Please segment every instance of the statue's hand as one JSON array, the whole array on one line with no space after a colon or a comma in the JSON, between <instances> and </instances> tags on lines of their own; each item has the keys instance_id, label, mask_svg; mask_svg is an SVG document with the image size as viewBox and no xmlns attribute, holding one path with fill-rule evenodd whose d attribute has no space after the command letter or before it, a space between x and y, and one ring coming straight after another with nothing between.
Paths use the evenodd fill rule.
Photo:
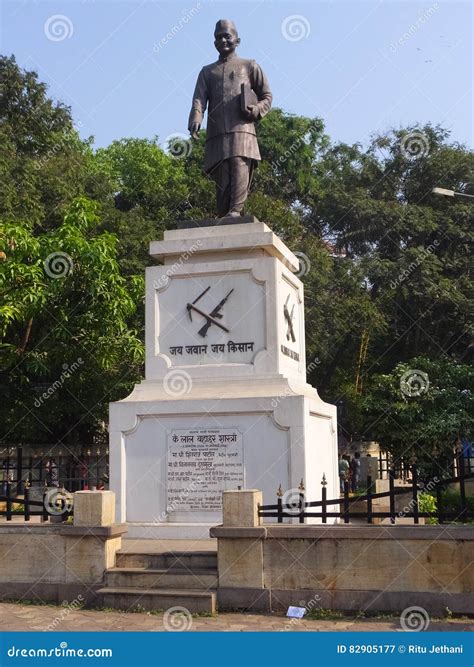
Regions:
<instances>
[{"instance_id":1,"label":"statue's hand","mask_svg":"<svg viewBox=\"0 0 474 667\"><path fill-rule=\"evenodd\" d=\"M191 124L189 129L191 136L194 140L198 140L198 135L200 128L200 123L195 122Z\"/></svg>"},{"instance_id":2,"label":"statue's hand","mask_svg":"<svg viewBox=\"0 0 474 667\"><path fill-rule=\"evenodd\" d=\"M247 106L247 111L246 116L248 120L257 121L259 118L259 110L258 106L254 105L251 105Z\"/></svg>"}]
</instances>

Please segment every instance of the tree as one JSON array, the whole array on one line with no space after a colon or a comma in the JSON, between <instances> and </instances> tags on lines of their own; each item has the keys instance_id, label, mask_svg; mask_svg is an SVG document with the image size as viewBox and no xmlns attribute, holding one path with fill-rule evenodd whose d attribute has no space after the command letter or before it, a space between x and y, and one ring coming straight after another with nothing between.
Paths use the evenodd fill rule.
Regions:
<instances>
[{"instance_id":1,"label":"tree","mask_svg":"<svg viewBox=\"0 0 474 667\"><path fill-rule=\"evenodd\" d=\"M370 390L362 400L362 408L366 417L366 438L379 440L393 456L395 460L415 458L422 467L432 469L434 464L445 469L445 476L449 476L453 458L455 440L473 435L474 384L474 370L471 366L459 363L446 357L435 359L419 356L407 362L397 364L391 373L374 375L371 379Z\"/></svg>"},{"instance_id":2,"label":"tree","mask_svg":"<svg viewBox=\"0 0 474 667\"><path fill-rule=\"evenodd\" d=\"M4 442L61 442L66 443L89 442L107 418L108 402L122 397L140 376L143 357L143 346L137 334L128 324L144 292L143 279L134 277L127 279L121 275L117 257L117 239L109 233L95 233L98 223L97 204L82 197L72 204L64 219L63 224L53 231L35 235L31 224L3 223L2 240L7 259L0 265L0 292L2 297L0 315L2 365L1 380L3 400L0 409Z\"/></svg>"},{"instance_id":3,"label":"tree","mask_svg":"<svg viewBox=\"0 0 474 667\"><path fill-rule=\"evenodd\" d=\"M437 126L409 127L375 136L368 147L331 143L321 119L295 116L275 108L256 126L263 160L255 172L246 211L266 222L301 259L301 277L305 285L308 376L323 398L345 407L340 416L347 437L368 437L377 414L379 378L397 376L400 364L412 364L412 359L422 354L426 363L465 364L473 350L469 327L470 250L472 243L472 206L433 197L431 188L440 185L471 193L473 158L464 146L449 141L449 132ZM182 219L213 217L214 184L202 171L205 131L196 143L177 136L163 150L157 139L124 138L94 152L91 141L80 141L68 107L48 99L46 87L33 72L23 72L12 58L1 57L0 64L0 220L6 245L2 276L5 301L2 313L5 337L3 353L13 379L2 381L9 391L8 418L23 418L23 404L12 388L48 385L61 373L60 357L90 338L99 351L101 375L97 385L97 409L84 418L84 429L90 434L107 412L108 396L123 367L131 367L130 379L118 384L124 397L138 373L144 325L142 295L136 289L150 260L147 246ZM57 250L71 256L75 271L57 282L45 275L42 262ZM58 414L67 415L69 395L56 391ZM25 419L22 437L37 436L35 421ZM128 309L116 311L121 289ZM85 370L81 368L68 383L69 389ZM99 276L100 294L96 293L92 276ZM104 268L110 263L110 283L105 279ZM107 316L102 328L99 315L102 308ZM120 312L115 325L112 315Z\"/></svg>"},{"instance_id":4,"label":"tree","mask_svg":"<svg viewBox=\"0 0 474 667\"><path fill-rule=\"evenodd\" d=\"M92 153L89 143L81 141L74 127L70 109L61 103L55 103L47 97L45 84L38 81L37 73L19 69L13 56L9 58L0 55L0 216L4 219L28 220L30 224L42 231L52 229L61 224L64 213L76 196L84 195Z\"/></svg>"}]
</instances>

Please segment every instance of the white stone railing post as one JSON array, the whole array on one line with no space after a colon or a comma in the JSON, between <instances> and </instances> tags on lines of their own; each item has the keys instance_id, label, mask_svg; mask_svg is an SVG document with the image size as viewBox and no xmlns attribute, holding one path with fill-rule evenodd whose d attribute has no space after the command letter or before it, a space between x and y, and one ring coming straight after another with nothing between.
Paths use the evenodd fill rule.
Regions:
<instances>
[{"instance_id":1,"label":"white stone railing post","mask_svg":"<svg viewBox=\"0 0 474 667\"><path fill-rule=\"evenodd\" d=\"M262 492L254 489L248 489L244 490L223 491L223 527L255 527L260 526L261 522L258 512L259 505L262 505Z\"/></svg>"},{"instance_id":2,"label":"white stone railing post","mask_svg":"<svg viewBox=\"0 0 474 667\"><path fill-rule=\"evenodd\" d=\"M92 527L109 526L115 523L115 494L111 491L80 491L74 493L74 515L73 522L74 526L85 526Z\"/></svg>"}]
</instances>

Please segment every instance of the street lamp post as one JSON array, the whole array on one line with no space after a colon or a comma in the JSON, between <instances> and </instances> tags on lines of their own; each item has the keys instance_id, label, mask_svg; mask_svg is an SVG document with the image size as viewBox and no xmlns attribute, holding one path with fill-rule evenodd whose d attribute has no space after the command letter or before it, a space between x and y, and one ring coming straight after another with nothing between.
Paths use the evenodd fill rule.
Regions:
<instances>
[{"instance_id":1,"label":"street lamp post","mask_svg":"<svg viewBox=\"0 0 474 667\"><path fill-rule=\"evenodd\" d=\"M432 193L441 196L450 197L458 199L463 199L467 200L471 202L474 200L474 195L467 194L454 191L454 190L437 187L432 188Z\"/></svg>"}]
</instances>

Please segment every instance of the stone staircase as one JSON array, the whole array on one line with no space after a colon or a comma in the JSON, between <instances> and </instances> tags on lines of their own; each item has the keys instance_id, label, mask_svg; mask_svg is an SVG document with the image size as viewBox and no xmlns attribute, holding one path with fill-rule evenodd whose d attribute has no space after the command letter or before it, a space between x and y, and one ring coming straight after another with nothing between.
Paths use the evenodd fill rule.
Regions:
<instances>
[{"instance_id":1,"label":"stone staircase","mask_svg":"<svg viewBox=\"0 0 474 667\"><path fill-rule=\"evenodd\" d=\"M178 551L159 553L148 553L124 551L117 551L115 567L108 569L105 574L105 586L96 592L101 596L101 602L104 607L126 610L165 610L178 606L185 607L190 613L216 613L217 567L217 553L210 551Z\"/></svg>"}]
</instances>

